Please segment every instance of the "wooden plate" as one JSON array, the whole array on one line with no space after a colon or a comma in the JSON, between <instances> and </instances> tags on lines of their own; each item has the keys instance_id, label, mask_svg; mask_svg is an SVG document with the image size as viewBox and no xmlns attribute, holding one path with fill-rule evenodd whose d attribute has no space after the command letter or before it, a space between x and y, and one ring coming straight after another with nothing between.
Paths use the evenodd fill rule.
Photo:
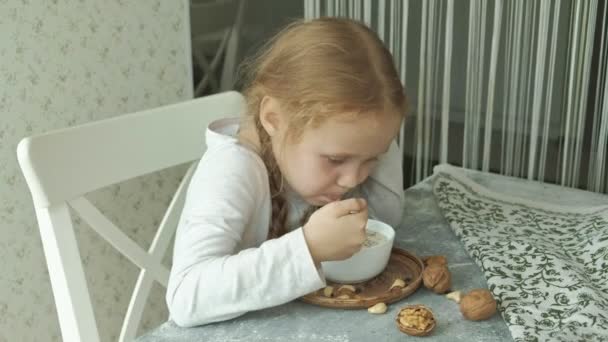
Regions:
<instances>
[{"instance_id":1,"label":"wooden plate","mask_svg":"<svg viewBox=\"0 0 608 342\"><path fill-rule=\"evenodd\" d=\"M381 302L388 304L403 299L417 290L421 284L422 280L423 262L416 256L402 249L397 248L393 248L388 264L384 271L374 278L364 282L356 284L351 284L356 288L356 292L351 298L345 299L339 299L334 295L331 297L326 297L323 292L324 288L299 298L304 302L329 308L352 309L356 309L367 308ZM402 288L395 288L389 292L390 287L398 277L406 282L406 287ZM337 290L342 284L327 281L327 286L332 286Z\"/></svg>"}]
</instances>

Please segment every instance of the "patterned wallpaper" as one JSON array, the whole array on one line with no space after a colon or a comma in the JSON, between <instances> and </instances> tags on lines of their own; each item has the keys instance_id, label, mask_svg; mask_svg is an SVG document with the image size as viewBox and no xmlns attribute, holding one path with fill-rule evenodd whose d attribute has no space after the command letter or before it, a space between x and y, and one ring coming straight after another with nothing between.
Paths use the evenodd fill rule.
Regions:
<instances>
[{"instance_id":1,"label":"patterned wallpaper","mask_svg":"<svg viewBox=\"0 0 608 342\"><path fill-rule=\"evenodd\" d=\"M36 1L28 0L0 0L0 324L0 341L61 341L51 289L30 195L17 164L15 148L21 138L54 129L106 118L137 110L185 100L192 96L190 83L191 77L187 13L187 1L135 1L117 0L99 1L65 0ZM134 266L83 224L77 224L77 234L103 341L115 341L137 276ZM184 169L180 167L136 179L93 193L89 198L118 225L137 241L147 247ZM153 290L143 321L144 330L155 326L166 319L163 290L159 285Z\"/></svg>"}]
</instances>

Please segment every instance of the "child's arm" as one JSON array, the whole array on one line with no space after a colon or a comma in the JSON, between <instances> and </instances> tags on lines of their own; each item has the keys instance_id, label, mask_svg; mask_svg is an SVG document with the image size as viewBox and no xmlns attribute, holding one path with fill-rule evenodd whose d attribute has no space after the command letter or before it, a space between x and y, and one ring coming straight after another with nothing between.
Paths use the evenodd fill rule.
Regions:
<instances>
[{"instance_id":1,"label":"child's arm","mask_svg":"<svg viewBox=\"0 0 608 342\"><path fill-rule=\"evenodd\" d=\"M370 217L380 220L389 224L396 229L399 225L402 217L404 207L404 203L402 161L399 148L394 140L390 146L389 151L381 157L379 162L374 170L366 181L360 187L361 194L368 202Z\"/></svg>"},{"instance_id":2,"label":"child's arm","mask_svg":"<svg viewBox=\"0 0 608 342\"><path fill-rule=\"evenodd\" d=\"M285 303L325 286L325 281L316 268L309 251L301 228L293 231L280 238L264 242L257 248L239 249L247 226L247 234L267 234L267 227L254 227L251 221L262 208L269 208L262 203L269 200L263 164L253 156L234 149L238 147L217 150L203 158L192 180L176 238L173 265L166 297L171 317L180 326L189 327L233 318L247 312Z\"/></svg>"}]
</instances>

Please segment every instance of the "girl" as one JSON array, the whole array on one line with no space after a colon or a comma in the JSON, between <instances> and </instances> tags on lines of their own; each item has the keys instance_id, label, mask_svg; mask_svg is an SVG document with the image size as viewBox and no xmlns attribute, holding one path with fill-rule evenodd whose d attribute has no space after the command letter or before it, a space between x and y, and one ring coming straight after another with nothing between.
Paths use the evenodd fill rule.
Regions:
<instances>
[{"instance_id":1,"label":"girl","mask_svg":"<svg viewBox=\"0 0 608 342\"><path fill-rule=\"evenodd\" d=\"M206 131L207 149L190 183L185 204L176 234L173 263L166 296L171 318L178 325L187 327L234 318L244 313L285 303L326 286L320 262L348 258L359 250L366 237L365 226L369 215L397 227L401 219L403 200L401 159L395 141L406 107L404 92L389 52L375 34L362 24L347 19L326 18L295 22L278 34L249 65L249 78L244 92L247 102L247 114L242 118L215 121Z\"/></svg>"}]
</instances>

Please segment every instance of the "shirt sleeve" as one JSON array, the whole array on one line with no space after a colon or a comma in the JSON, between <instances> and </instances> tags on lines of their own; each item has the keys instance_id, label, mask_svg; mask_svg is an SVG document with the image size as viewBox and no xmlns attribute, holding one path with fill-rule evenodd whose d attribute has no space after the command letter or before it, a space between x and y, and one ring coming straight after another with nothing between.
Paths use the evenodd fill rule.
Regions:
<instances>
[{"instance_id":1,"label":"shirt sleeve","mask_svg":"<svg viewBox=\"0 0 608 342\"><path fill-rule=\"evenodd\" d=\"M390 146L388 152L381 157L376 167L365 182L359 188L360 194L368 201L369 215L370 217L384 222L396 229L400 224L404 207L404 198L403 179L402 160L397 142L393 141Z\"/></svg>"},{"instance_id":2,"label":"shirt sleeve","mask_svg":"<svg viewBox=\"0 0 608 342\"><path fill-rule=\"evenodd\" d=\"M309 251L301 227L279 238L263 242L258 248L239 249L245 229L252 224L251 220L256 211L263 207L260 202L267 200L267 184L263 178L267 176L262 163L253 156L234 150L237 146L205 155L192 178L176 236L173 264L166 295L171 318L178 326L189 327L234 318L249 311L261 309L285 303L325 286L325 279L315 266ZM249 227L255 229L267 231L267 227Z\"/></svg>"}]
</instances>

